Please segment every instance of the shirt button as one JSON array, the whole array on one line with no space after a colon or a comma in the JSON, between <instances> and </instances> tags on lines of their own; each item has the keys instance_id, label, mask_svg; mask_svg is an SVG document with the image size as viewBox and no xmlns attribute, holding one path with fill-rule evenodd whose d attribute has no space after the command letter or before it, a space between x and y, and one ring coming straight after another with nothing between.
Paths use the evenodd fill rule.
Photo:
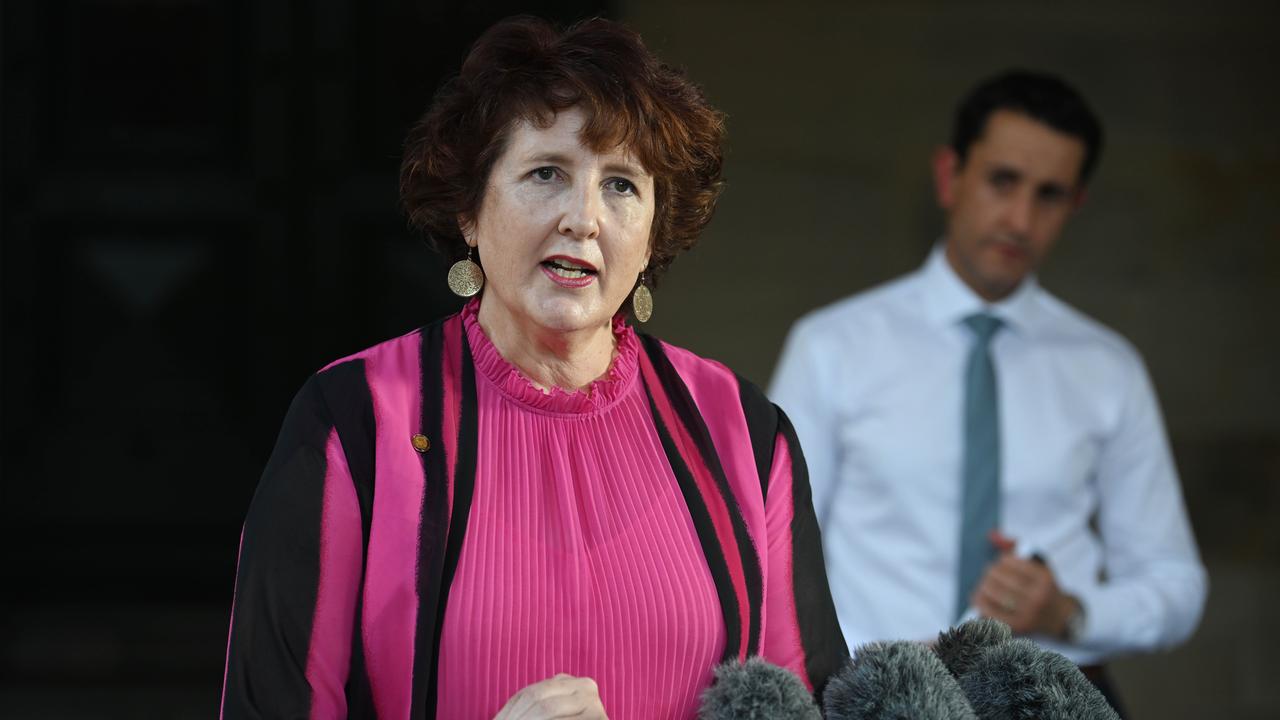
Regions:
<instances>
[{"instance_id":1,"label":"shirt button","mask_svg":"<svg viewBox=\"0 0 1280 720\"><path fill-rule=\"evenodd\" d=\"M431 445L429 440L424 434L414 434L411 439L411 442L415 450L416 450L420 453L424 453L428 451Z\"/></svg>"}]
</instances>

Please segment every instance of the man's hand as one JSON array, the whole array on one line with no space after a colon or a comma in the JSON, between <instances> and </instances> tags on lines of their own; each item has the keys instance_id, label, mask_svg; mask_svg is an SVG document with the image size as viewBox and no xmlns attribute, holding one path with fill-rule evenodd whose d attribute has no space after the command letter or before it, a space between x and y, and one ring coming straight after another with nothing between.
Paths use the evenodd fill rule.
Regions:
<instances>
[{"instance_id":1,"label":"man's hand","mask_svg":"<svg viewBox=\"0 0 1280 720\"><path fill-rule=\"evenodd\" d=\"M1060 590L1050 569L1043 562L1018 557L1013 553L1014 541L993 530L991 539L1001 554L987 570L974 592L971 602L981 615L999 620L1009 625L1015 633L1024 634L1038 633L1065 639L1068 621L1079 608L1077 601Z\"/></svg>"},{"instance_id":2,"label":"man's hand","mask_svg":"<svg viewBox=\"0 0 1280 720\"><path fill-rule=\"evenodd\" d=\"M551 678L525 687L509 700L494 720L551 720L557 718L569 718L587 720L607 720L595 681L590 678L559 674Z\"/></svg>"}]
</instances>

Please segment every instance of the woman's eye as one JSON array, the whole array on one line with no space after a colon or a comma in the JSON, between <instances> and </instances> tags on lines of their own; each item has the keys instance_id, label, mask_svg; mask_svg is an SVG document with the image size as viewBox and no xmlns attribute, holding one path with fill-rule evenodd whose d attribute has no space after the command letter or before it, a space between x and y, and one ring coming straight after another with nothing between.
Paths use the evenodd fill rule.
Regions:
<instances>
[{"instance_id":1,"label":"woman's eye","mask_svg":"<svg viewBox=\"0 0 1280 720\"><path fill-rule=\"evenodd\" d=\"M555 179L556 175L556 170L552 167L541 167L532 171L532 175L537 179L543 181L550 181Z\"/></svg>"},{"instance_id":2,"label":"woman's eye","mask_svg":"<svg viewBox=\"0 0 1280 720\"><path fill-rule=\"evenodd\" d=\"M613 178L607 182L606 187L615 192L626 195L630 195L635 194L636 188L634 184L626 179L618 178Z\"/></svg>"}]
</instances>

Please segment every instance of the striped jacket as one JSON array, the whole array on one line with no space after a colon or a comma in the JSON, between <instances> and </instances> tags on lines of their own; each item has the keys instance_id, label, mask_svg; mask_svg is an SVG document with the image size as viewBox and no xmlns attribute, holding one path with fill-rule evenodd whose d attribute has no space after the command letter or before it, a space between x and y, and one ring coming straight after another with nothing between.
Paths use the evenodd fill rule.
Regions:
<instances>
[{"instance_id":1,"label":"striped jacket","mask_svg":"<svg viewBox=\"0 0 1280 720\"><path fill-rule=\"evenodd\" d=\"M223 718L435 718L440 633L450 585L461 551L475 479L478 424L474 368L461 318L456 315L329 365L309 379L294 399L249 511L242 534L222 699ZM657 432L688 508L721 604L726 640L723 660L757 655L793 670L818 694L847 654L830 597L803 458L789 420L754 386L718 364L641 335L640 370ZM784 537L766 537L763 505L771 492L790 496L791 520Z\"/></svg>"}]
</instances>

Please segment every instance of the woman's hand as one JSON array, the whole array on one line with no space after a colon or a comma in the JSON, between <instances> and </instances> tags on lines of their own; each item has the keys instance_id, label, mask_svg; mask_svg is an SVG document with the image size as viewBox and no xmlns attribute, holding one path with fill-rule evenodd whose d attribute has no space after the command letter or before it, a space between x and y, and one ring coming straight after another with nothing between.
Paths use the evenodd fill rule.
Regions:
<instances>
[{"instance_id":1,"label":"woman's hand","mask_svg":"<svg viewBox=\"0 0 1280 720\"><path fill-rule=\"evenodd\" d=\"M570 718L586 720L608 720L600 699L596 682L590 678L559 674L551 678L528 686L515 694L493 720L551 720L555 718Z\"/></svg>"}]
</instances>

